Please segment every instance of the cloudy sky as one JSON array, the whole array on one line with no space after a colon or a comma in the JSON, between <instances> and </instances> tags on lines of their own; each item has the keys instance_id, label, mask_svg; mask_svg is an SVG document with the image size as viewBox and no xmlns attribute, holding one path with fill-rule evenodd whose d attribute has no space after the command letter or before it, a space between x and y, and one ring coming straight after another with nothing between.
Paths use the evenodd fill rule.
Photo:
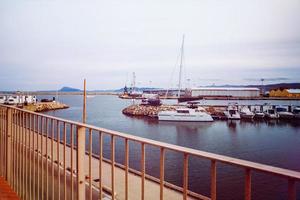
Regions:
<instances>
[{"instance_id":1,"label":"cloudy sky","mask_svg":"<svg viewBox=\"0 0 300 200\"><path fill-rule=\"evenodd\" d=\"M260 78L266 78L266 83L283 82L295 82L300 80L300 0L228 0L224 1L214 0L101 0L94 1L29 0L0 0L0 90L36 90L57 89L63 86L69 86L81 88L83 78L87 78L89 89L107 89L123 87L125 83L130 84L132 73L136 73L137 86L175 87L178 81L178 65L176 65L183 34L185 34L184 57L184 84L191 86L218 84L258 84Z\"/></svg>"}]
</instances>

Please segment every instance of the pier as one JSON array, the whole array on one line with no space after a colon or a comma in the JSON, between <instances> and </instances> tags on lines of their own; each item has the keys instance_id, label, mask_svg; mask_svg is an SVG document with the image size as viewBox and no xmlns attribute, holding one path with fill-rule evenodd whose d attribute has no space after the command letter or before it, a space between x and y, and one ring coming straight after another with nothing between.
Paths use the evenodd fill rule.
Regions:
<instances>
[{"instance_id":1,"label":"pier","mask_svg":"<svg viewBox=\"0 0 300 200\"><path fill-rule=\"evenodd\" d=\"M208 199L217 200L217 167L219 163L244 169L244 195L246 200L250 200L252 195L252 173L257 172L281 177L286 180L287 193L288 199L295 200L297 196L296 191L296 185L300 180L300 172L271 166L234 158L160 142L73 121L67 120L9 106L0 105L0 174L21 199ZM189 189L189 159L204 159L210 161L210 187L209 196L195 193ZM182 176L183 182L182 186L175 186L165 180L165 173L166 151L175 152L183 156L182 171L178 176ZM145 150L150 147L157 149L159 153L159 163L157 167L159 171L159 177L152 177L146 173L146 165L147 155ZM140 170L131 169L129 165L129 143L133 143L139 147L140 165ZM125 164L116 163L116 147L121 139L124 146L123 153ZM110 157L104 157L104 148L110 148ZM98 144L96 153L93 146L96 142ZM109 138L109 142L104 143L104 138Z\"/></svg>"}]
</instances>

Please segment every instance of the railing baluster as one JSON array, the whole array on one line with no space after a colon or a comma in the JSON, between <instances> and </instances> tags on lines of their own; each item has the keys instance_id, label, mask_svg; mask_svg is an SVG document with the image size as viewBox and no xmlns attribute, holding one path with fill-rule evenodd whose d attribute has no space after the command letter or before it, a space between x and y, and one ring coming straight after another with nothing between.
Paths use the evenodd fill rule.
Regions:
<instances>
[{"instance_id":1,"label":"railing baluster","mask_svg":"<svg viewBox=\"0 0 300 200\"><path fill-rule=\"evenodd\" d=\"M29 199L32 199L32 176L33 178L32 173L32 151L31 153L32 145L32 114L29 114Z\"/></svg>"},{"instance_id":2,"label":"railing baluster","mask_svg":"<svg viewBox=\"0 0 300 200\"><path fill-rule=\"evenodd\" d=\"M43 200L44 198L44 144L43 146L44 142L43 142L44 140L44 132L48 131L47 130L48 125L47 121L48 120L43 117L41 117L41 199ZM45 126L44 128L44 124L45 122Z\"/></svg>"},{"instance_id":3,"label":"railing baluster","mask_svg":"<svg viewBox=\"0 0 300 200\"><path fill-rule=\"evenodd\" d=\"M21 196L21 119L20 115L21 117L21 113L19 110L18 115L18 195Z\"/></svg>"},{"instance_id":4,"label":"railing baluster","mask_svg":"<svg viewBox=\"0 0 300 200\"><path fill-rule=\"evenodd\" d=\"M77 126L77 160L77 192L78 198L79 200L84 199L85 199L85 173L84 169L85 163L85 141L86 143L85 136L86 134L85 129L86 131L85 127L79 126Z\"/></svg>"},{"instance_id":5,"label":"railing baluster","mask_svg":"<svg viewBox=\"0 0 300 200\"><path fill-rule=\"evenodd\" d=\"M295 180L293 179L289 179L288 182L288 200L296 200L296 193Z\"/></svg>"},{"instance_id":6,"label":"railing baluster","mask_svg":"<svg viewBox=\"0 0 300 200\"><path fill-rule=\"evenodd\" d=\"M247 168L246 167L245 174L245 200L251 200L251 170Z\"/></svg>"},{"instance_id":7,"label":"railing baluster","mask_svg":"<svg viewBox=\"0 0 300 200\"><path fill-rule=\"evenodd\" d=\"M145 144L143 143L141 143L141 200L144 200L145 194Z\"/></svg>"},{"instance_id":8,"label":"railing baluster","mask_svg":"<svg viewBox=\"0 0 300 200\"><path fill-rule=\"evenodd\" d=\"M40 172L39 165L39 158L40 154L39 141L40 129L39 118L40 120L39 116L35 116L38 118L36 118L37 132L36 134L37 138L37 164L36 162L37 170L37 199L39 199L39 195L40 187L39 188L40 184L39 186L40 181L39 170Z\"/></svg>"},{"instance_id":9,"label":"railing baluster","mask_svg":"<svg viewBox=\"0 0 300 200\"><path fill-rule=\"evenodd\" d=\"M33 125L32 130L33 128L32 132L33 132L32 138L33 136L33 147L32 151L33 157L32 161L33 171L33 199L37 199L36 198L35 194L36 196L35 183L36 176L35 163L35 159L36 161L35 156L35 136L36 132L35 134L36 128L35 130L36 126L35 117L37 116L33 115L33 122L32 120Z\"/></svg>"},{"instance_id":10,"label":"railing baluster","mask_svg":"<svg viewBox=\"0 0 300 200\"><path fill-rule=\"evenodd\" d=\"M12 141L12 188L15 189L15 134L16 130L15 119L15 110L12 110L12 133L11 137Z\"/></svg>"},{"instance_id":11,"label":"railing baluster","mask_svg":"<svg viewBox=\"0 0 300 200\"><path fill-rule=\"evenodd\" d=\"M186 200L187 200L188 186L188 154L186 153L184 153L184 157L183 170L183 199Z\"/></svg>"},{"instance_id":12,"label":"railing baluster","mask_svg":"<svg viewBox=\"0 0 300 200\"><path fill-rule=\"evenodd\" d=\"M100 131L99 134L99 199L100 199L104 198L102 196L103 191L102 193L102 168L103 152L103 136L101 135L103 135Z\"/></svg>"},{"instance_id":13,"label":"railing baluster","mask_svg":"<svg viewBox=\"0 0 300 200\"><path fill-rule=\"evenodd\" d=\"M45 158L46 163L45 161L46 167L46 187L45 185L46 189L45 187L46 191L46 198L47 200L49 195L48 194L49 190L48 185L48 178L49 180L48 175L48 133L50 130L50 128L48 126L52 127L51 126L51 121L49 122L48 118L44 118L46 119L46 138L45 136L46 144L46 160Z\"/></svg>"},{"instance_id":14,"label":"railing baluster","mask_svg":"<svg viewBox=\"0 0 300 200\"><path fill-rule=\"evenodd\" d=\"M52 126L51 141L51 191L52 195L51 193L52 200L56 199L54 197L54 140L55 124L55 120L52 120Z\"/></svg>"},{"instance_id":15,"label":"railing baluster","mask_svg":"<svg viewBox=\"0 0 300 200\"><path fill-rule=\"evenodd\" d=\"M73 136L73 131L74 133L73 128L74 127L71 123L70 137L71 143L71 153L70 151L71 155L71 199L74 199L74 187L73 180L74 182L73 176L74 178L73 169L74 171L73 166L73 158L74 144L73 139L74 141Z\"/></svg>"},{"instance_id":16,"label":"railing baluster","mask_svg":"<svg viewBox=\"0 0 300 200\"><path fill-rule=\"evenodd\" d=\"M68 199L67 198L67 188L66 190L67 185L66 170L66 124L64 121L63 126L63 130L64 128L63 135L63 146L64 144L63 149L63 161L64 177L64 200Z\"/></svg>"},{"instance_id":17,"label":"railing baluster","mask_svg":"<svg viewBox=\"0 0 300 200\"><path fill-rule=\"evenodd\" d=\"M92 200L92 131L93 130L89 129L89 199Z\"/></svg>"},{"instance_id":18,"label":"railing baluster","mask_svg":"<svg viewBox=\"0 0 300 200\"><path fill-rule=\"evenodd\" d=\"M164 177L165 163L164 165L165 161L165 150L162 146L160 149L160 200L163 200L164 198Z\"/></svg>"},{"instance_id":19,"label":"railing baluster","mask_svg":"<svg viewBox=\"0 0 300 200\"><path fill-rule=\"evenodd\" d=\"M115 198L115 182L114 184L115 176L115 146L114 135L111 135L111 184L112 196L112 200L116 199Z\"/></svg>"},{"instance_id":20,"label":"railing baluster","mask_svg":"<svg viewBox=\"0 0 300 200\"><path fill-rule=\"evenodd\" d=\"M25 170L26 172L25 167L25 151L26 153L25 145L26 141L25 143L25 133L26 135L25 130L26 132L25 125L25 114L26 113L22 112L22 193L21 198L24 198L25 200L25 191L26 193L25 186Z\"/></svg>"},{"instance_id":21,"label":"railing baluster","mask_svg":"<svg viewBox=\"0 0 300 200\"><path fill-rule=\"evenodd\" d=\"M129 199L128 192L129 188L127 187L129 186L128 179L129 162L129 147L128 140L126 137L125 142L125 200L128 200Z\"/></svg>"},{"instance_id":22,"label":"railing baluster","mask_svg":"<svg viewBox=\"0 0 300 200\"><path fill-rule=\"evenodd\" d=\"M60 200L60 154L59 156L60 152L59 148L60 144L60 123L57 119L57 129L56 127L57 131L57 147L56 152L57 150L56 154L57 152L56 158L57 156L56 160L57 158L57 173L58 185L57 183L58 187L58 192L57 190L58 196L58 200Z\"/></svg>"},{"instance_id":23,"label":"railing baluster","mask_svg":"<svg viewBox=\"0 0 300 200\"><path fill-rule=\"evenodd\" d=\"M29 199L29 188L28 179L29 175L27 174L29 174L28 167L28 161L29 159L28 152L29 140L28 142L29 125L28 121L29 117L28 118L29 114L27 112L25 115L25 199Z\"/></svg>"},{"instance_id":24,"label":"railing baluster","mask_svg":"<svg viewBox=\"0 0 300 200\"><path fill-rule=\"evenodd\" d=\"M211 200L216 200L216 162L215 160L211 160L211 170L210 168L211 172L210 170L211 176Z\"/></svg>"}]
</instances>

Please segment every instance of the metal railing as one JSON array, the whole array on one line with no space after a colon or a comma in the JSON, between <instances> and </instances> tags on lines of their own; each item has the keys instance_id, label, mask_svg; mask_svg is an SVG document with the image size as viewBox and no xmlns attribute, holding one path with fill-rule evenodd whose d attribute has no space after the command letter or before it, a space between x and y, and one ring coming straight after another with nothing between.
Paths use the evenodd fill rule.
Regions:
<instances>
[{"instance_id":1,"label":"metal railing","mask_svg":"<svg viewBox=\"0 0 300 200\"><path fill-rule=\"evenodd\" d=\"M206 152L169 144L122 133L38 113L32 112L9 106L0 105L0 175L4 177L22 199L100 199L104 197L114 199L144 199L149 187L145 188L146 181L152 181L157 186L159 199L167 199L166 192L174 192L183 199L217 199L217 163L232 165L244 169L245 177L245 200L251 200L251 174L255 171L282 177L287 180L288 196L290 200L296 200L296 188L295 183L300 180L300 172L289 170ZM189 158L192 156L210 160L210 198L188 190ZM165 150L177 152L183 155L183 187L177 187L165 181ZM145 166L146 156L145 150L148 145L159 149L159 178L155 178L146 174ZM140 144L140 172L129 168L129 142L134 142ZM124 141L124 165L115 162L116 138ZM110 160L103 157L103 137L110 137ZM137 185L131 186L133 172L137 178ZM138 197L132 192L131 187L139 187ZM93 153L93 142L97 143L98 153ZM125 193L120 196L119 191ZM118 170L123 172L121 176Z\"/></svg>"}]
</instances>

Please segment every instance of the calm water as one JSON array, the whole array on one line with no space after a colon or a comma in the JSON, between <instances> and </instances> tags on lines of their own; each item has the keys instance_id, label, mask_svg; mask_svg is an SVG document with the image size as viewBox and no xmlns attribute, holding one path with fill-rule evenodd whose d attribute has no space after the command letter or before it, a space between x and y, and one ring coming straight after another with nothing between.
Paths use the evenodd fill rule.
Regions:
<instances>
[{"instance_id":1,"label":"calm water","mask_svg":"<svg viewBox=\"0 0 300 200\"><path fill-rule=\"evenodd\" d=\"M300 121L234 121L232 122L222 121L195 123L185 123L159 122L154 119L134 118L125 116L121 113L122 109L131 104L132 100L124 100L120 99L115 96L97 96L87 99L87 123L106 128L123 132L134 135L178 145L248 160L290 169L300 171ZM244 189L244 172L242 169L222 164L218 164L217 170L217 183L218 199L243 199ZM286 199L287 183L285 179L254 173L252 179L253 199ZM209 195L209 188L210 180L209 176L210 162L204 159L195 159L191 156L189 171L189 189L205 195ZM47 112L48 114L80 122L82 114L82 96L60 96L59 100L64 103L70 105L70 109ZM172 152L166 152L166 180L178 185L182 185L182 177L177 175L182 173L183 156ZM147 173L156 176L159 174L159 149L146 146L146 167ZM132 143L130 145L130 167L139 169L140 158L139 155L140 146ZM116 140L117 147L116 160L121 163L124 163L124 145L122 140ZM105 156L109 156L109 138L105 138L105 144L104 148ZM229 102L219 101L206 101L205 104L226 104ZM300 105L299 101L287 101L282 104L295 104ZM273 104L281 104L282 102L274 100ZM97 152L97 144L94 143L95 152ZM264 103L262 102L253 102L250 104ZM297 184L298 191L300 191L299 184ZM170 100L169 103L175 103ZM300 199L299 193L297 198Z\"/></svg>"}]
</instances>

